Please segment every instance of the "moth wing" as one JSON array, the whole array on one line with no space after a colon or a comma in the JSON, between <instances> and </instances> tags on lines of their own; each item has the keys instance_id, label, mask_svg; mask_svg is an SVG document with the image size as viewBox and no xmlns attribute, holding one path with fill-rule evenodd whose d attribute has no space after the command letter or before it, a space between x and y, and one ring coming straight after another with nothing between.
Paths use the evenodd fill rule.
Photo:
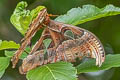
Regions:
<instances>
[{"instance_id":1,"label":"moth wing","mask_svg":"<svg viewBox=\"0 0 120 80\"><path fill-rule=\"evenodd\" d=\"M89 31L82 28L77 27L72 25L61 23L62 22L50 21L56 25L56 28L58 25L58 31L62 33L65 33L65 31L70 30L74 33L75 37L76 35L78 40L80 40L75 44L79 46L79 48L82 48L78 50L80 50L80 53L85 54L86 57L96 58L96 65L97 65L101 66L104 61L105 57L105 53L104 48L100 41L94 34ZM86 55L86 54L90 54L88 55ZM85 50L82 50L83 49Z\"/></svg>"}]
</instances>

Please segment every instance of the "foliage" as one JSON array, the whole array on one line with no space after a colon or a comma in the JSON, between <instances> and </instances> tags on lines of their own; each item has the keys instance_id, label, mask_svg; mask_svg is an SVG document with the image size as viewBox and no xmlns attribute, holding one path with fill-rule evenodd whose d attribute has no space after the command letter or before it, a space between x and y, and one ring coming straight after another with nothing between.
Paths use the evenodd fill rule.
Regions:
<instances>
[{"instance_id":1,"label":"foliage","mask_svg":"<svg viewBox=\"0 0 120 80\"><path fill-rule=\"evenodd\" d=\"M52 41L51 39L46 39L44 40L43 41L43 42L45 46L44 53L46 53L49 46Z\"/></svg>"},{"instance_id":2,"label":"foliage","mask_svg":"<svg viewBox=\"0 0 120 80\"><path fill-rule=\"evenodd\" d=\"M75 68L76 67L72 67L73 65L69 63L65 62L58 62L56 63L50 64L42 66L32 70L27 73L27 79L30 80L78 80L76 78L76 74L77 72Z\"/></svg>"},{"instance_id":3,"label":"foliage","mask_svg":"<svg viewBox=\"0 0 120 80\"><path fill-rule=\"evenodd\" d=\"M15 43L16 42L10 41L4 41L0 40L0 50L11 49L18 49L20 45ZM1 78L5 71L5 70L8 66L10 62L10 58L8 57L0 57L0 78ZM9 50L9 52L10 52L10 51Z\"/></svg>"},{"instance_id":4,"label":"foliage","mask_svg":"<svg viewBox=\"0 0 120 80\"><path fill-rule=\"evenodd\" d=\"M102 70L106 70L111 68L114 67L120 67L120 55L118 54L114 55L107 55L106 59L102 67L99 67L95 66L95 60L91 59L88 61L82 63L75 68L71 63L61 62L56 63L52 64L49 64L39 67L28 72L26 77L27 77L28 80L39 80L37 79L44 80L54 80L52 79L59 80L76 80L77 78L76 74L85 73L86 72L90 72ZM116 15L120 14L120 8L116 7L112 5L107 5L106 7L102 8L101 9L93 5L84 5L82 8L78 7L79 8L74 8L67 12L67 14L59 16L54 20L62 22L69 24L77 25L83 23L100 18L110 16ZM32 10L32 11L24 9L27 7L27 3L25 2L19 2L14 12L11 17L11 22L20 33L24 35L33 19L35 18L40 11L41 9L45 8L44 6L40 6ZM5 53L6 57L0 57L0 78L4 73L6 68L8 67L10 59L13 55L14 51L5 51ZM14 43L16 42L10 41L0 41L0 50L9 49L15 49L19 48L19 44ZM50 40L46 40L45 39L44 44L46 46L46 50L47 49L51 41ZM26 57L28 55L23 55L22 59ZM72 33L69 32L69 34L66 33L67 36ZM76 69L77 69L77 73L76 73ZM73 37L74 36L69 36L71 37ZM28 50L27 50L28 52L30 51ZM3 62L5 63L2 63Z\"/></svg>"},{"instance_id":5,"label":"foliage","mask_svg":"<svg viewBox=\"0 0 120 80\"><path fill-rule=\"evenodd\" d=\"M16 50L14 51L7 51L6 49L5 53L5 57L6 56L11 58L14 54ZM27 53L23 52L23 53L20 58L20 59L24 59L27 55Z\"/></svg>"},{"instance_id":6,"label":"foliage","mask_svg":"<svg viewBox=\"0 0 120 80\"><path fill-rule=\"evenodd\" d=\"M113 67L120 67L120 54L115 54L117 55L108 55L106 56L106 60L105 61L101 67L99 67L95 65L95 60L89 60L87 61L82 63L76 67L78 72L78 74L88 72L95 72L101 70L107 70Z\"/></svg>"},{"instance_id":7,"label":"foliage","mask_svg":"<svg viewBox=\"0 0 120 80\"><path fill-rule=\"evenodd\" d=\"M120 14L120 8L116 7L112 5L107 5L106 7L102 8L101 9L93 5L84 5L82 8L78 7L79 8L74 8L68 11L67 14L63 15L60 16L55 19L57 21L63 22L69 24L76 25L80 24L93 20L104 17L109 16L117 15Z\"/></svg>"},{"instance_id":8,"label":"foliage","mask_svg":"<svg viewBox=\"0 0 120 80\"><path fill-rule=\"evenodd\" d=\"M32 10L30 14L32 16L32 20L37 17L38 13L44 8L46 7L43 6L38 6L38 7Z\"/></svg>"},{"instance_id":9,"label":"foliage","mask_svg":"<svg viewBox=\"0 0 120 80\"><path fill-rule=\"evenodd\" d=\"M20 45L15 43L16 42L10 41L4 41L0 40L0 50L7 49L17 49L21 46Z\"/></svg>"},{"instance_id":10,"label":"foliage","mask_svg":"<svg viewBox=\"0 0 120 80\"><path fill-rule=\"evenodd\" d=\"M40 11L42 9L46 7L42 6L38 6L35 10L34 8L30 13L30 10L26 10L26 7L29 5L27 3L22 1L23 2L18 3L10 19L11 22L20 33L24 35L28 28L33 19L35 18Z\"/></svg>"},{"instance_id":11,"label":"foliage","mask_svg":"<svg viewBox=\"0 0 120 80\"><path fill-rule=\"evenodd\" d=\"M68 30L63 34L66 36L72 39L74 39L74 36L72 31Z\"/></svg>"},{"instance_id":12,"label":"foliage","mask_svg":"<svg viewBox=\"0 0 120 80\"><path fill-rule=\"evenodd\" d=\"M27 7L27 3L22 1L23 2L18 3L18 5L17 5L15 10L12 15L10 19L11 22L20 33L24 35L27 30L28 27L32 20L32 18L30 14L30 10L26 10L25 8Z\"/></svg>"},{"instance_id":13,"label":"foliage","mask_svg":"<svg viewBox=\"0 0 120 80\"><path fill-rule=\"evenodd\" d=\"M8 66L10 62L10 58L6 57L0 57L0 78L1 78L5 71L5 70Z\"/></svg>"}]
</instances>

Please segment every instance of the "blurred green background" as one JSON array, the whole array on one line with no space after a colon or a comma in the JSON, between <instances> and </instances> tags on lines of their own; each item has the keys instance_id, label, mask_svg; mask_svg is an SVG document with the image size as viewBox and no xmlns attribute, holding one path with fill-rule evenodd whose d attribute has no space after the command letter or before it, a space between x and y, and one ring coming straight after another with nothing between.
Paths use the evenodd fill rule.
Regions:
<instances>
[{"instance_id":1,"label":"blurred green background","mask_svg":"<svg viewBox=\"0 0 120 80\"><path fill-rule=\"evenodd\" d=\"M115 54L119 54L120 52L120 48L119 50L120 44L120 15L116 15L118 16L107 17L92 21L83 24L81 25L77 25L83 28L87 29L97 35L98 37L102 42L105 47L107 53ZM100 8L101 8L109 4L113 4L115 6L120 7L120 0L24 0L25 1L29 2L27 3L29 4L28 9L32 9L38 6L38 5L42 5L47 7L48 11L48 13L55 14L59 15L64 14L69 10L72 8L77 7L81 7L82 5L91 4L92 4ZM10 17L12 14L18 2L22 1L22 0L0 0L0 39L3 40L12 40L18 43L20 43L21 38L23 37L13 26L10 22ZM88 73L79 75L80 80L120 80L120 68L114 68L106 71L94 73ZM25 76L24 75L20 75L18 71L18 68L14 69L11 68L11 65L10 65L3 77L0 80L26 80ZM99 75L96 75L97 74Z\"/></svg>"}]
</instances>

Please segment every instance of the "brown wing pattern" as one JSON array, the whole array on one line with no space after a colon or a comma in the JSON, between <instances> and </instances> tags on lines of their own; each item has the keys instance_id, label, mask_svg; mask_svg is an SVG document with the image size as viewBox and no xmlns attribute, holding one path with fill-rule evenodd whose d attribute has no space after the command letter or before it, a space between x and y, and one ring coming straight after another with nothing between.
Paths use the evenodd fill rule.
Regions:
<instances>
[{"instance_id":1,"label":"brown wing pattern","mask_svg":"<svg viewBox=\"0 0 120 80\"><path fill-rule=\"evenodd\" d=\"M101 66L104 61L105 57L104 49L101 43L96 37L95 35L88 31L71 25L65 24L63 24L60 32L58 33L64 34L65 31L70 30L73 32L76 37L76 39L71 39L69 40L67 39L60 44L59 43L58 47L49 48L47 51L47 59L46 59L44 54L44 50L37 51L33 54L32 55L28 55L27 58L26 57L23 61L22 67L21 65L20 70L21 73L25 73L30 70L38 66L50 63L54 63L60 61L75 62L76 58L78 58L82 59L84 56L92 58L96 58L96 65L97 65ZM56 23L55 21L57 27L58 25L59 27L59 24L61 25L62 23L57 24L59 23L58 22ZM76 33L75 31L77 30L78 32ZM79 33L80 35L77 34Z\"/></svg>"},{"instance_id":2,"label":"brown wing pattern","mask_svg":"<svg viewBox=\"0 0 120 80\"><path fill-rule=\"evenodd\" d=\"M19 72L23 74L30 70L35 68L38 66L50 63L54 63L59 61L74 62L75 62L76 58L78 58L82 59L84 56L92 58L96 58L96 65L101 66L104 61L105 57L105 54L104 49L101 43L97 37L92 33L84 29L71 25L58 22L54 21L50 19L46 9L45 7L43 10L41 10L37 17L33 21L30 26L30 27L27 32L25 36L22 41L22 43L20 47L15 53L15 54L12 59L13 68L15 67L18 61L20 56L28 44L30 44L30 42L35 33L41 28L45 27L42 34L40 38L35 44L30 52L30 53L23 61L22 65L19 70L21 71ZM51 38L52 40L52 41L47 50L47 52L45 55L44 50L43 40L47 38ZM74 36L74 38L72 39L65 35L65 32L68 31L68 30L72 32Z\"/></svg>"},{"instance_id":3,"label":"brown wing pattern","mask_svg":"<svg viewBox=\"0 0 120 80\"><path fill-rule=\"evenodd\" d=\"M71 42L70 43L69 41L65 43L69 45L71 44L71 47L73 45L78 45L76 47L79 46L79 48L78 48L80 53L87 54L89 53L90 54L86 56L93 58L96 58L96 65L97 65L101 66L102 64L103 61L104 63L105 55L104 49L99 39L92 33L87 30L77 27L72 25L60 23L61 22L51 21L52 22L50 23L55 25L53 26L50 25L50 28L55 27L55 26L59 28L55 30L58 30L56 31L63 33L63 35L66 30L71 30L74 34L76 37L76 39L72 40L72 42L74 42L72 45ZM73 40L77 40L78 39L80 40L75 43L75 41ZM76 44L81 43L79 45ZM63 41L62 45L64 43Z\"/></svg>"}]
</instances>

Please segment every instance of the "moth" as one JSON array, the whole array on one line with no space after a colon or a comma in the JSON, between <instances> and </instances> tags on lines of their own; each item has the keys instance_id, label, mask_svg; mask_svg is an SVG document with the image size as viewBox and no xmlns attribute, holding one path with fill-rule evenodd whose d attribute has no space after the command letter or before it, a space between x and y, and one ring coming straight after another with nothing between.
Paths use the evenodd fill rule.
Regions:
<instances>
[{"instance_id":1,"label":"moth","mask_svg":"<svg viewBox=\"0 0 120 80\"><path fill-rule=\"evenodd\" d=\"M15 68L15 67L18 62L20 56L24 51L27 46L31 43L31 39L32 39L36 32L42 28L44 28L44 29L40 38L35 44L32 48L28 56L24 59L20 68L19 69L19 70L21 74L25 74L28 71L37 67L45 64L59 62L59 61L74 62L76 61L76 58L82 59L84 57L96 58L96 65L101 66L105 59L105 52L103 47L99 39L92 33L87 30L72 25L66 24L52 20L51 21L50 16L47 12L47 9L45 8L41 10L38 15L32 22L28 30L25 35L26 36L22 39L22 43L20 47L15 53L11 60L13 65L13 68ZM45 47L43 43L43 40L48 39L48 38L52 40L48 48L46 53L44 53L44 49ZM72 34L72 36L70 36L70 35L66 33L70 31Z\"/></svg>"}]
</instances>

